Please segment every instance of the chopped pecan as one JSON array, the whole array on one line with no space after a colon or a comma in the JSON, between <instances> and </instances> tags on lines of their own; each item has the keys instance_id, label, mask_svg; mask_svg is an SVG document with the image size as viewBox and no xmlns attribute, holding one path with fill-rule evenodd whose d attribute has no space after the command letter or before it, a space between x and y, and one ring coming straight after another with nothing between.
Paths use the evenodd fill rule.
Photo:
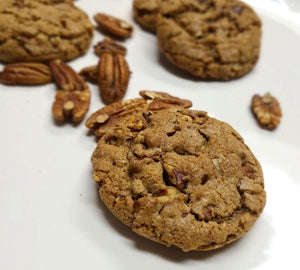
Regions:
<instances>
[{"instance_id":1,"label":"chopped pecan","mask_svg":"<svg viewBox=\"0 0 300 270\"><path fill-rule=\"evenodd\" d=\"M169 108L174 107L179 107L188 108L192 106L192 102L191 101L182 99L175 97L163 92L158 92L146 90L142 90L144 91L140 91L140 95L146 100L150 100L149 109L152 110L156 110Z\"/></svg>"},{"instance_id":2,"label":"chopped pecan","mask_svg":"<svg viewBox=\"0 0 300 270\"><path fill-rule=\"evenodd\" d=\"M203 212L204 220L208 221L211 220L212 216L212 212L208 206L203 206Z\"/></svg>"},{"instance_id":3,"label":"chopped pecan","mask_svg":"<svg viewBox=\"0 0 300 270\"><path fill-rule=\"evenodd\" d=\"M98 44L94 46L94 51L96 55L101 56L101 54L108 52L108 53L112 53L121 54L125 56L127 52L127 49L123 46L120 44L109 38L105 38L103 41L99 42L98 43Z\"/></svg>"},{"instance_id":4,"label":"chopped pecan","mask_svg":"<svg viewBox=\"0 0 300 270\"><path fill-rule=\"evenodd\" d=\"M177 188L182 191L185 188L186 184L185 180L184 179L185 175L177 168L169 164L166 164L166 162L163 166L168 175L168 179L169 183Z\"/></svg>"},{"instance_id":5,"label":"chopped pecan","mask_svg":"<svg viewBox=\"0 0 300 270\"><path fill-rule=\"evenodd\" d=\"M134 27L125 21L115 17L105 14L101 13L97 13L94 17L94 19L98 24L98 25L106 31L118 37L123 38L127 38L131 36Z\"/></svg>"},{"instance_id":6,"label":"chopped pecan","mask_svg":"<svg viewBox=\"0 0 300 270\"><path fill-rule=\"evenodd\" d=\"M102 108L94 113L87 119L86 123L86 127L90 129L97 130L100 126L108 121L110 117L115 116L113 115L122 116L129 115L139 111L142 111L143 109L146 105L145 101L142 99L133 99L131 100L121 101L113 103Z\"/></svg>"},{"instance_id":7,"label":"chopped pecan","mask_svg":"<svg viewBox=\"0 0 300 270\"><path fill-rule=\"evenodd\" d=\"M256 175L257 177L257 173L256 171L253 167L253 166L249 164L250 165L246 165L242 166L242 171L244 175L251 179L255 179Z\"/></svg>"},{"instance_id":8,"label":"chopped pecan","mask_svg":"<svg viewBox=\"0 0 300 270\"><path fill-rule=\"evenodd\" d=\"M263 96L258 95L254 95L252 98L251 107L252 111L256 117L258 122L260 126L269 130L272 130L276 128L279 124L281 119L282 113L278 100L269 93L268 93Z\"/></svg>"},{"instance_id":9,"label":"chopped pecan","mask_svg":"<svg viewBox=\"0 0 300 270\"><path fill-rule=\"evenodd\" d=\"M48 66L40 63L15 63L13 64L9 64L5 66L2 72L0 72L0 83L10 85L39 85L48 83L52 81L51 73Z\"/></svg>"},{"instance_id":10,"label":"chopped pecan","mask_svg":"<svg viewBox=\"0 0 300 270\"><path fill-rule=\"evenodd\" d=\"M124 96L127 89L130 76L130 73L128 65L123 55L119 54L107 53L103 53L99 61L98 68L98 83L100 87L100 91L102 100L106 103L110 103L121 100Z\"/></svg>"},{"instance_id":11,"label":"chopped pecan","mask_svg":"<svg viewBox=\"0 0 300 270\"><path fill-rule=\"evenodd\" d=\"M70 119L74 122L78 122L82 120L89 108L90 102L90 91L91 90L87 89L82 91L58 91L55 97L55 101L52 107L52 112L55 120L60 121L64 121Z\"/></svg>"},{"instance_id":12,"label":"chopped pecan","mask_svg":"<svg viewBox=\"0 0 300 270\"><path fill-rule=\"evenodd\" d=\"M98 70L97 65L93 65L95 66L90 66L82 69L79 73L84 79L92 83L97 84L98 82Z\"/></svg>"},{"instance_id":13,"label":"chopped pecan","mask_svg":"<svg viewBox=\"0 0 300 270\"><path fill-rule=\"evenodd\" d=\"M148 126L140 119L136 119L136 117L132 117L132 118L128 120L128 122L127 127L132 131L140 131L146 128Z\"/></svg>"},{"instance_id":14,"label":"chopped pecan","mask_svg":"<svg viewBox=\"0 0 300 270\"><path fill-rule=\"evenodd\" d=\"M165 203L171 201L175 198L178 193L178 192L175 188L169 187L168 186L165 190L161 191L160 192L159 196L155 197L157 201L157 202L161 203Z\"/></svg>"},{"instance_id":15,"label":"chopped pecan","mask_svg":"<svg viewBox=\"0 0 300 270\"><path fill-rule=\"evenodd\" d=\"M213 164L217 170L221 170L220 165L225 159L226 158L222 155L219 155L221 156L217 158L213 158L212 161Z\"/></svg>"},{"instance_id":16,"label":"chopped pecan","mask_svg":"<svg viewBox=\"0 0 300 270\"><path fill-rule=\"evenodd\" d=\"M87 89L87 86L85 82L81 76L76 72L70 66L58 59L50 62L50 67L54 81L60 89L60 90L73 91L78 91Z\"/></svg>"}]
</instances>

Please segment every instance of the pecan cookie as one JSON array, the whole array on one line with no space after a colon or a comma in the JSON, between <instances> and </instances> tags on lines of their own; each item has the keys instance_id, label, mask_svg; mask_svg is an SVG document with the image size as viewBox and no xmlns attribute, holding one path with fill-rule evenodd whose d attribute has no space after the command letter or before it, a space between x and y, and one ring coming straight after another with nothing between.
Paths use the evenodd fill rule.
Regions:
<instances>
[{"instance_id":1,"label":"pecan cookie","mask_svg":"<svg viewBox=\"0 0 300 270\"><path fill-rule=\"evenodd\" d=\"M5 62L18 62L31 61L35 62L48 61L55 59L70 60L84 54L90 45L93 32L93 26L88 17L84 12L74 6L70 0L25 0L21 1L13 0L0 0L0 61Z\"/></svg>"},{"instance_id":2,"label":"pecan cookie","mask_svg":"<svg viewBox=\"0 0 300 270\"><path fill-rule=\"evenodd\" d=\"M144 28L152 32L156 32L156 17L158 10L157 0L134 0L133 5L133 15L135 20Z\"/></svg>"},{"instance_id":3,"label":"pecan cookie","mask_svg":"<svg viewBox=\"0 0 300 270\"><path fill-rule=\"evenodd\" d=\"M91 159L94 171L93 176L98 185L101 198L115 216L139 235L168 246L176 246L185 251L196 250L208 250L221 247L239 238L251 229L264 207L266 199L264 188L263 174L259 163L241 137L230 125L210 117L204 112L187 109L192 103L161 93L142 90L141 95L145 98L118 102L107 106L94 113L86 122L87 127L93 130L100 139Z\"/></svg>"},{"instance_id":4,"label":"pecan cookie","mask_svg":"<svg viewBox=\"0 0 300 270\"><path fill-rule=\"evenodd\" d=\"M241 1L233 0L175 0L171 1L163 0L158 0L159 8L159 12L157 16L157 35L162 53L176 66L194 75L204 79L229 80L241 77L252 69L258 60L260 51L261 31L261 21L254 11L247 5Z\"/></svg>"}]
</instances>

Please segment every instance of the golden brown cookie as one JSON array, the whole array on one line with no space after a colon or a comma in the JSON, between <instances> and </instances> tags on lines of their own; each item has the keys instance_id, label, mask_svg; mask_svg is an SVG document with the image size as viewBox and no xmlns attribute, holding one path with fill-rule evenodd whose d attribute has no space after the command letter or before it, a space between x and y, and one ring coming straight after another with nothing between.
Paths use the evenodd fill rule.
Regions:
<instances>
[{"instance_id":1,"label":"golden brown cookie","mask_svg":"<svg viewBox=\"0 0 300 270\"><path fill-rule=\"evenodd\" d=\"M241 77L252 69L258 60L260 51L261 31L261 21L254 11L247 5L241 1L233 0L174 0L170 1L164 0L158 0L159 8L159 13L157 16L157 35L162 53L176 66L194 75L204 79L229 80Z\"/></svg>"},{"instance_id":2,"label":"golden brown cookie","mask_svg":"<svg viewBox=\"0 0 300 270\"><path fill-rule=\"evenodd\" d=\"M21 1L13 0L0 0L0 61L5 62L15 62L32 61L36 62L47 61L58 58L64 60L71 60L85 53L90 45L93 32L93 26L88 17L84 12L74 6L70 0L25 0Z\"/></svg>"},{"instance_id":3,"label":"golden brown cookie","mask_svg":"<svg viewBox=\"0 0 300 270\"><path fill-rule=\"evenodd\" d=\"M134 0L133 5L133 15L135 20L144 28L152 32L156 32L156 17L158 10L157 0Z\"/></svg>"},{"instance_id":4,"label":"golden brown cookie","mask_svg":"<svg viewBox=\"0 0 300 270\"><path fill-rule=\"evenodd\" d=\"M100 138L91 159L94 171L93 176L98 185L101 198L115 216L139 235L168 246L176 246L185 251L196 250L208 250L221 247L239 238L251 229L264 207L266 198L262 171L259 163L241 137L230 125L210 117L205 112L186 109L192 105L189 101L177 99L166 94L142 90L143 99L136 99L114 103L101 109L89 118L85 124Z\"/></svg>"}]
</instances>

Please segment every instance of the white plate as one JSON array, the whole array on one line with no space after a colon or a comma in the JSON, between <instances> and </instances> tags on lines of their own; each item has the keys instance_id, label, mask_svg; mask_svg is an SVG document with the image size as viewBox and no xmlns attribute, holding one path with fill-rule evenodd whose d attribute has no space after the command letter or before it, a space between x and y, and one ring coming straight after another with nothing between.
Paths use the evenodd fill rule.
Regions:
<instances>
[{"instance_id":1,"label":"white plate","mask_svg":"<svg viewBox=\"0 0 300 270\"><path fill-rule=\"evenodd\" d=\"M53 123L50 109L55 93L55 85L39 87L12 87L0 86L1 105L0 110L1 131L0 136L0 269L28 269L32 270L61 269L142 269L240 269L270 269L275 266L290 269L299 269L300 217L299 213L300 197L300 175L299 171L300 151L300 130L299 126L300 112L300 30L271 14L258 10L264 24L261 59L253 71L241 79L229 82L200 82L178 72L159 55L155 36L136 27L134 36L125 43L128 49L128 61L133 73L126 98L138 97L138 90L146 88L167 91L174 95L193 100L194 108L205 110L222 120L228 122L241 133L260 161L264 170L267 195L267 204L264 212L252 230L244 238L218 251L184 253L177 249L165 247L137 236L114 218L99 199L91 174L90 156L96 145L95 139L88 135L83 123L76 127L70 125L58 126ZM249 110L250 99L254 93L264 94L268 90L280 100L283 111L282 122L277 130L270 132L259 128ZM131 21L131 0L104 0L100 1L77 1L78 5L92 15L99 11L113 14ZM97 59L91 49L87 55L71 63L77 69L96 63ZM102 106L97 87L91 86L93 97L90 113ZM101 35L97 33L94 39L94 44L101 39Z\"/></svg>"}]
</instances>

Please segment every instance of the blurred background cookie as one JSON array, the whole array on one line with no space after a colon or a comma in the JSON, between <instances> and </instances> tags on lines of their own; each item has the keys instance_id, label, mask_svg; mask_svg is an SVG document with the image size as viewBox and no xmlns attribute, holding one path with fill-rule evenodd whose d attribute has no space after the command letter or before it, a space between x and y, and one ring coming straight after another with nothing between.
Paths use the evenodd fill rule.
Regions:
<instances>
[{"instance_id":1,"label":"blurred background cookie","mask_svg":"<svg viewBox=\"0 0 300 270\"><path fill-rule=\"evenodd\" d=\"M252 8L240 1L232 0L205 0L201 1L191 0L174 0L170 1L162 0L158 0L159 10L157 17L157 35L161 51L167 58L171 62L178 67L194 75L203 79L226 80L234 79L242 76L251 70L258 61L260 51L261 33L261 21Z\"/></svg>"},{"instance_id":2,"label":"blurred background cookie","mask_svg":"<svg viewBox=\"0 0 300 270\"><path fill-rule=\"evenodd\" d=\"M135 19L143 28L147 30L155 33L156 31L156 18L158 10L158 7L157 0L134 0L133 5L133 14Z\"/></svg>"},{"instance_id":3,"label":"blurred background cookie","mask_svg":"<svg viewBox=\"0 0 300 270\"><path fill-rule=\"evenodd\" d=\"M75 7L70 0L34 0L28 1L4 0L0 0L0 62L10 62L33 61L37 62L48 61L58 58L67 61L75 58L85 53L90 45L93 34L93 26L88 17L83 11Z\"/></svg>"}]
</instances>

